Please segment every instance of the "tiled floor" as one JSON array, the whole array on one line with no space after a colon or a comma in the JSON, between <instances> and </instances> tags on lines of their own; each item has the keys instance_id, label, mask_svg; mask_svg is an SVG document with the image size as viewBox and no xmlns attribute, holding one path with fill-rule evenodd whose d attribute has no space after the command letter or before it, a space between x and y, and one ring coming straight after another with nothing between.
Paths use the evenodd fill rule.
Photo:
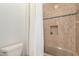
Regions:
<instances>
[{"instance_id":1,"label":"tiled floor","mask_svg":"<svg viewBox=\"0 0 79 59\"><path fill-rule=\"evenodd\" d=\"M44 53L44 56L53 56L53 55L46 53Z\"/></svg>"}]
</instances>

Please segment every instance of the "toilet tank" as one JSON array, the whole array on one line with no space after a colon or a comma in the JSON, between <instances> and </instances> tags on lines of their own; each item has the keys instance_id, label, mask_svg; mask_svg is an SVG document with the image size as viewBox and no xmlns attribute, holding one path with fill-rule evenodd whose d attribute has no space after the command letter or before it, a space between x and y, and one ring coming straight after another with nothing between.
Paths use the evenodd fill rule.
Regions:
<instances>
[{"instance_id":1,"label":"toilet tank","mask_svg":"<svg viewBox=\"0 0 79 59\"><path fill-rule=\"evenodd\" d=\"M18 43L18 44L11 45L0 49L0 56L21 56L23 45L22 43Z\"/></svg>"}]
</instances>

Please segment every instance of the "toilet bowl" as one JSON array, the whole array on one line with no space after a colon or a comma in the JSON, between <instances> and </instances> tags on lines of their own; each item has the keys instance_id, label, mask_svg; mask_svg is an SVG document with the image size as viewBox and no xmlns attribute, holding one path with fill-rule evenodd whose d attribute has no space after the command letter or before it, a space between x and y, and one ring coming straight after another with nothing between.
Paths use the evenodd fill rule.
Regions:
<instances>
[{"instance_id":1,"label":"toilet bowl","mask_svg":"<svg viewBox=\"0 0 79 59\"><path fill-rule=\"evenodd\" d=\"M2 48L0 50L0 56L21 56L23 44L21 43L17 43L19 44L16 44Z\"/></svg>"}]
</instances>

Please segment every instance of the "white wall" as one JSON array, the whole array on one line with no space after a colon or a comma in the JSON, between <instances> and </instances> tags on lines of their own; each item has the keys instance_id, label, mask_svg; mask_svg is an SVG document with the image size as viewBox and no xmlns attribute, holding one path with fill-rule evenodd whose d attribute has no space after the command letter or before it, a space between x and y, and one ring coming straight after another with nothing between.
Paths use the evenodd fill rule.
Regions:
<instances>
[{"instance_id":1,"label":"white wall","mask_svg":"<svg viewBox=\"0 0 79 59\"><path fill-rule=\"evenodd\" d=\"M3 4L4 3L0 4L0 48L3 47L7 46L8 45L14 44L18 42L22 42L24 43L23 54L24 55L29 55L38 56L42 56L44 51L42 50L44 50L43 47L44 49L43 44L43 21L42 8L42 4L29 4L31 5L27 4L13 4L5 3Z\"/></svg>"},{"instance_id":2,"label":"white wall","mask_svg":"<svg viewBox=\"0 0 79 59\"><path fill-rule=\"evenodd\" d=\"M18 4L14 3L16 4L12 3L13 4L9 3L1 3L0 6L0 48L11 44L14 44L21 41L21 43L24 39L25 41L25 23L26 15L26 11L27 7L26 9L26 4L22 4L18 3L20 4L16 3Z\"/></svg>"}]
</instances>

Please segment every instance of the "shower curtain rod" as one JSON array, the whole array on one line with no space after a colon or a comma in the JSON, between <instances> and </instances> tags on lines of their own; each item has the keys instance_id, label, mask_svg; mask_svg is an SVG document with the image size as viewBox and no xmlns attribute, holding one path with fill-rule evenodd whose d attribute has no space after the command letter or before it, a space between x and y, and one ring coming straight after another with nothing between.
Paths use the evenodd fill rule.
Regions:
<instances>
[{"instance_id":1,"label":"shower curtain rod","mask_svg":"<svg viewBox=\"0 0 79 59\"><path fill-rule=\"evenodd\" d=\"M43 18L44 20L56 18L64 17L69 16L75 15L79 14L79 11L77 11L77 12L69 14L58 16L46 18Z\"/></svg>"}]
</instances>

